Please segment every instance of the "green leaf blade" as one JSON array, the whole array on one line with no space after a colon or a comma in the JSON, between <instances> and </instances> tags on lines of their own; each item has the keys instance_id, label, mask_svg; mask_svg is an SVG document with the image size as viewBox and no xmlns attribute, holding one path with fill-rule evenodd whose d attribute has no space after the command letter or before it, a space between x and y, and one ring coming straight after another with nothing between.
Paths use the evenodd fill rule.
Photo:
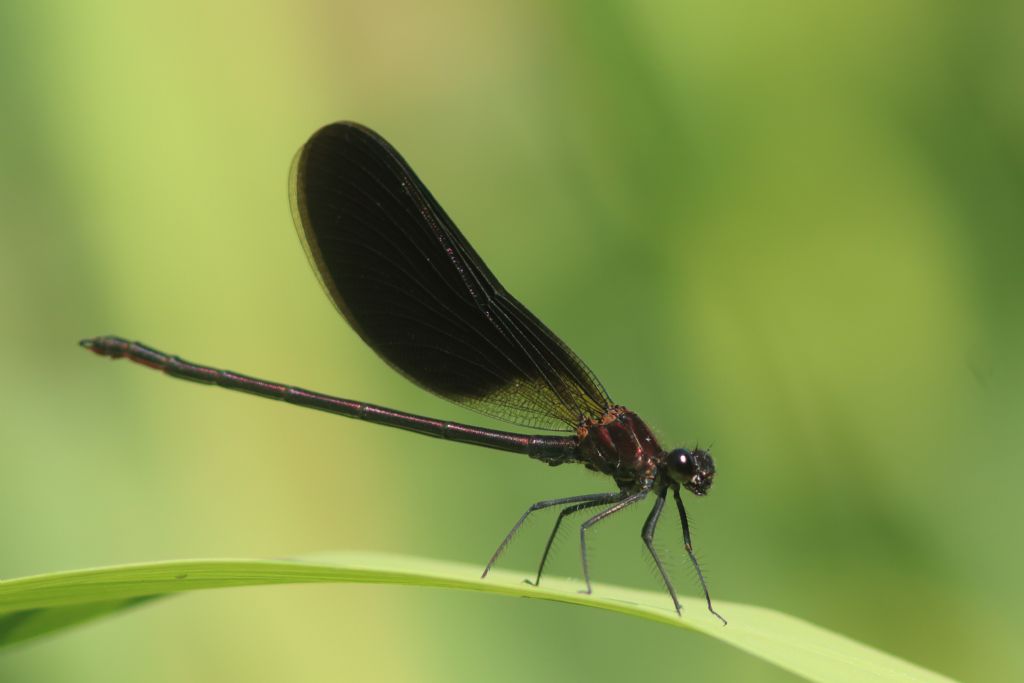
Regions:
<instances>
[{"instance_id":1,"label":"green leaf blade","mask_svg":"<svg viewBox=\"0 0 1024 683\"><path fill-rule=\"evenodd\" d=\"M595 583L593 595L580 595L577 583L558 578L546 579L539 588L525 584L519 574L497 571L482 581L477 567L420 558L364 553L334 553L282 560L178 560L55 573L0 582L0 648L128 609L153 598L187 591L246 586L303 583L374 583L450 588L554 601L609 610L709 635L809 680L833 683L893 682L950 683L950 679L791 616L761 607L717 601L716 608L730 621L727 627L708 613L702 601L681 597L685 613L678 617L664 594Z\"/></svg>"}]
</instances>

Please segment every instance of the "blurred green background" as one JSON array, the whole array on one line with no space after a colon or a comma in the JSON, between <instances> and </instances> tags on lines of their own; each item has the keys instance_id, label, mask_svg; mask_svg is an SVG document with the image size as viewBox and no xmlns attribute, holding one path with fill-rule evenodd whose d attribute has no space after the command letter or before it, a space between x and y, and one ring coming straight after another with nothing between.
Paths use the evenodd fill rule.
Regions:
<instances>
[{"instance_id":1,"label":"blurred green background","mask_svg":"<svg viewBox=\"0 0 1024 683\"><path fill-rule=\"evenodd\" d=\"M347 118L375 127L403 153L504 283L587 360L614 397L644 415L668 445L712 443L720 474L712 495L689 506L713 596L781 609L955 677L986 682L1024 678L1020 480L1024 477L1024 78L1024 7L1018 2L475 2L444 0L431 3L4 3L0 8L0 313L0 497L0 577L153 559L218 556L273 557L330 549L384 550L483 564L511 523L533 500L605 489L609 483L578 468L552 469L513 455L454 445L182 382L89 356L74 344L82 336L118 333L200 362L416 412L498 426L416 390L377 359L333 311L311 273L291 227L285 185L292 153L321 124ZM638 675L708 681L790 681L794 677L706 638L614 615L550 604L400 587L301 586L220 591L183 596L0 655L1 681L222 680L624 680ZM592 563L597 580L660 588L639 540L643 509L596 532ZM502 564L530 574L552 517L529 526ZM672 524L660 535L683 593L698 592ZM576 545L567 533L551 570L578 576Z\"/></svg>"}]
</instances>

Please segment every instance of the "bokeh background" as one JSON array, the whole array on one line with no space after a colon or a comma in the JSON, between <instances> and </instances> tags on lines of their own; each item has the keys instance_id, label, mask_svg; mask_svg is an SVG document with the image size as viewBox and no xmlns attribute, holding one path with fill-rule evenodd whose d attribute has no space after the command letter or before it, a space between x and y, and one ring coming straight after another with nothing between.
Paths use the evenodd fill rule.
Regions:
<instances>
[{"instance_id":1,"label":"bokeh background","mask_svg":"<svg viewBox=\"0 0 1024 683\"><path fill-rule=\"evenodd\" d=\"M668 444L712 443L720 474L712 496L689 504L713 596L781 609L965 681L1021 680L1024 675L1020 480L1024 479L1024 79L1024 5L1018 2L501 2L442 1L427 3L6 2L0 6L0 505L0 577L134 561L191 557L272 557L334 549L373 549L482 564L523 507L538 499L604 489L607 483L580 469L550 469L516 456L445 443L182 382L86 355L74 342L84 336L116 332L201 362L412 411L497 426L412 388L364 347L319 291L290 225L285 179L293 152L320 124L350 118L377 128L402 151L505 284L586 359L616 399L643 414ZM215 591L173 599L2 654L2 681L625 680L638 676L708 681L790 681L794 677L704 637L609 614L538 602L398 587L300 586ZM637 536L644 512L637 509L594 535L594 573L601 580L660 589ZM503 564L529 575L551 517L524 532ZM660 536L684 593L698 592L668 523ZM576 548L564 537L552 571L577 576Z\"/></svg>"}]
</instances>

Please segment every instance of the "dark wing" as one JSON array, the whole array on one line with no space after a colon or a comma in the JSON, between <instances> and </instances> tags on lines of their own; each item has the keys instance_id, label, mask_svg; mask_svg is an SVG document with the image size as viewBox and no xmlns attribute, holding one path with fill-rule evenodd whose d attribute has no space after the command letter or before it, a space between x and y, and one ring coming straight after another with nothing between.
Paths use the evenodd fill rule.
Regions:
<instances>
[{"instance_id":1,"label":"dark wing","mask_svg":"<svg viewBox=\"0 0 1024 683\"><path fill-rule=\"evenodd\" d=\"M360 336L391 366L420 386L447 399L496 418L528 427L563 430L575 427L583 419L601 417L611 402L596 377L563 342L502 287L487 267L397 151L373 131L354 123L335 123L318 130L298 153L292 167L291 188L293 217L313 267L332 301Z\"/></svg>"}]
</instances>

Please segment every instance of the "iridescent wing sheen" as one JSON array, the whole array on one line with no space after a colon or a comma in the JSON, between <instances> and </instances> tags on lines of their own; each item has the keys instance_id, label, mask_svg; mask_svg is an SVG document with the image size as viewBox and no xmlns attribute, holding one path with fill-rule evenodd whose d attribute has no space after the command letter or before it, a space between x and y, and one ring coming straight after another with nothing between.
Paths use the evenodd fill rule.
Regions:
<instances>
[{"instance_id":1,"label":"iridescent wing sheen","mask_svg":"<svg viewBox=\"0 0 1024 683\"><path fill-rule=\"evenodd\" d=\"M293 218L311 263L330 299L366 343L391 366L418 385L442 397L499 419L531 428L563 430L575 428L583 419L601 417L611 402L595 375L557 336L505 290L401 156L381 136L355 123L334 123L321 129L300 149L292 165L291 184Z\"/></svg>"}]
</instances>

